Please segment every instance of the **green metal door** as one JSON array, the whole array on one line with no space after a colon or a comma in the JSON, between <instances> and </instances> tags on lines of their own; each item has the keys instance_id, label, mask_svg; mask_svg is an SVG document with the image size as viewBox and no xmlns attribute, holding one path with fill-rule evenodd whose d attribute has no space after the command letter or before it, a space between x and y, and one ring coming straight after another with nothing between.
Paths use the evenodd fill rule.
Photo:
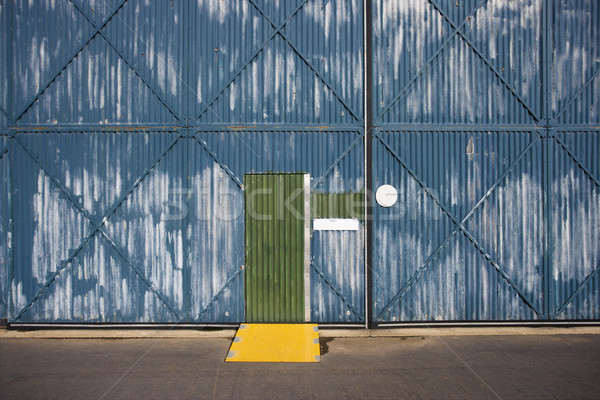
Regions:
<instances>
[{"instance_id":1,"label":"green metal door","mask_svg":"<svg viewBox=\"0 0 600 400\"><path fill-rule=\"evenodd\" d=\"M308 281L310 220L309 203L309 178L307 174L297 173L293 174L248 174L244 176L245 200L245 242L246 256L245 283L246 322L297 322L309 320Z\"/></svg>"}]
</instances>

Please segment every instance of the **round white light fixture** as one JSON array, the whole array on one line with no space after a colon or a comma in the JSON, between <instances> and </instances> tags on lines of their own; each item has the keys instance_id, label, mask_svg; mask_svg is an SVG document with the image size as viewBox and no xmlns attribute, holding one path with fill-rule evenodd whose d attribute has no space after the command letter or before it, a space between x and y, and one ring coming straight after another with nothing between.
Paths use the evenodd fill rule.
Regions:
<instances>
[{"instance_id":1,"label":"round white light fixture","mask_svg":"<svg viewBox=\"0 0 600 400\"><path fill-rule=\"evenodd\" d=\"M376 200L379 205L383 207L391 207L396 203L398 196L396 189L392 186L387 184L379 187L376 192Z\"/></svg>"}]
</instances>

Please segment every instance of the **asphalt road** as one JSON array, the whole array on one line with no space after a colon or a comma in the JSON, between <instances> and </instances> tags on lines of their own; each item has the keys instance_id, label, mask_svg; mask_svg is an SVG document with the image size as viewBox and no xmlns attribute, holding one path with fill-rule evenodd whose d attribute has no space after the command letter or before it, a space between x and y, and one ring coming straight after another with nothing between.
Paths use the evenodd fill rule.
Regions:
<instances>
[{"instance_id":1,"label":"asphalt road","mask_svg":"<svg viewBox=\"0 0 600 400\"><path fill-rule=\"evenodd\" d=\"M396 398L465 399L559 399L600 398L600 335L545 335L541 336L493 336L350 338L322 339L322 362L315 364L224 363L231 340L222 338L178 339L121 339L113 340L73 339L0 339L0 399L109 399L258 398L306 398L343 399L356 398L379 399Z\"/></svg>"}]
</instances>

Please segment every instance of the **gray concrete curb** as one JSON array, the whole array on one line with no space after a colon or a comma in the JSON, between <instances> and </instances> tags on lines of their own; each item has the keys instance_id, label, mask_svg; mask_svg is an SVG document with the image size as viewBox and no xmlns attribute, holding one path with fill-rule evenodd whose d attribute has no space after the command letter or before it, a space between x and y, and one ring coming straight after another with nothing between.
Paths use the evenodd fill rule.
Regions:
<instances>
[{"instance_id":1,"label":"gray concrete curb","mask_svg":"<svg viewBox=\"0 0 600 400\"><path fill-rule=\"evenodd\" d=\"M464 336L551 335L600 335L600 326L591 326L587 327L464 327L418 328L372 329L319 329L320 336L327 338L357 338L380 337L411 337ZM68 329L18 330L8 330L0 327L0 339L153 339L187 339L210 338L234 338L236 329L208 330L174 329L163 330L157 329L153 330L147 329Z\"/></svg>"}]
</instances>

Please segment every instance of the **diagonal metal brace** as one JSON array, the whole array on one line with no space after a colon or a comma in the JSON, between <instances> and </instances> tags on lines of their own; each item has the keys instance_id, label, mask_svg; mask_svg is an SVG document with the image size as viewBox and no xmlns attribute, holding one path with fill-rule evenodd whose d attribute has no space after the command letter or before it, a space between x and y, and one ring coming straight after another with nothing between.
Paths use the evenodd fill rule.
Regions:
<instances>
[{"instance_id":1,"label":"diagonal metal brace","mask_svg":"<svg viewBox=\"0 0 600 400\"><path fill-rule=\"evenodd\" d=\"M94 21L90 18L85 13L76 2L70 1L89 23L98 33L105 41L115 52L117 55L131 70L162 104L178 121L182 121L182 119L167 103L158 93L141 75L133 66L127 59L117 48L115 44L102 32L102 28L97 26Z\"/></svg>"},{"instance_id":2,"label":"diagonal metal brace","mask_svg":"<svg viewBox=\"0 0 600 400\"><path fill-rule=\"evenodd\" d=\"M493 64L488 59L462 31L462 27L458 27L442 9L435 0L428 0L433 6L448 22L455 31L467 44L482 60L516 99L529 113L535 120L536 122L540 122L540 118L508 82L504 78Z\"/></svg>"},{"instance_id":3,"label":"diagonal metal brace","mask_svg":"<svg viewBox=\"0 0 600 400\"><path fill-rule=\"evenodd\" d=\"M539 139L538 137L531 141L528 145L502 174L494 184L490 187L486 193L461 221L458 221L441 203L437 198L416 175L402 160L398 154L387 144L383 138L376 134L377 138L384 146L398 161L407 172L422 188L452 221L455 225L454 230L449 235L428 258L424 264L417 270L402 289L397 293L383 310L378 314L377 319L380 319L385 312L390 308L392 304L403 296L406 292L417 280L424 270L428 268L435 257L439 252L448 245L451 239L458 231L462 231L469 240L480 252L484 257L497 271L503 278L517 293L529 307L541 316L543 315L532 303L528 298L483 248L467 230L464 225L468 221L475 211L491 194L514 168L518 163Z\"/></svg>"},{"instance_id":4,"label":"diagonal metal brace","mask_svg":"<svg viewBox=\"0 0 600 400\"><path fill-rule=\"evenodd\" d=\"M268 39L263 42L256 52L254 52L247 62L243 64L241 68L234 74L227 84L222 87L222 88L210 102L206 104L199 114L196 120L200 119L212 106L217 100L237 78L264 49L267 45L287 24L299 11L307 2L309 0L303 0L290 16L273 32L271 34Z\"/></svg>"},{"instance_id":5,"label":"diagonal metal brace","mask_svg":"<svg viewBox=\"0 0 600 400\"><path fill-rule=\"evenodd\" d=\"M558 119L568 108L571 104L579 98L579 97L591 84L600 74L600 65L598 65L597 69L578 91L574 94L570 100L566 102L559 112L554 116L554 120Z\"/></svg>"},{"instance_id":6,"label":"diagonal metal brace","mask_svg":"<svg viewBox=\"0 0 600 400\"><path fill-rule=\"evenodd\" d=\"M311 190L314 190L318 185L324 181L324 180L335 168L350 152L359 142L362 143L363 136L358 136L338 157L326 171L312 184Z\"/></svg>"},{"instance_id":7,"label":"diagonal metal brace","mask_svg":"<svg viewBox=\"0 0 600 400\"><path fill-rule=\"evenodd\" d=\"M424 74L433 63L441 52L443 51L454 38L458 31L463 28L471 17L490 0L481 0L469 14L469 16L454 30L442 44L440 47L429 59L417 73L404 87L374 120L374 122L380 121L400 99L404 97L413 84Z\"/></svg>"},{"instance_id":8,"label":"diagonal metal brace","mask_svg":"<svg viewBox=\"0 0 600 400\"><path fill-rule=\"evenodd\" d=\"M584 165L569 149L569 148L563 141L559 136L553 133L551 137L555 139L556 141L581 170L588 176L597 187L600 187L600 182L596 178Z\"/></svg>"},{"instance_id":9,"label":"diagonal metal brace","mask_svg":"<svg viewBox=\"0 0 600 400\"><path fill-rule=\"evenodd\" d=\"M297 55L313 72L332 93L357 122L360 122L361 120L358 115L343 99L332 86L328 82L322 75L316 67L311 63L307 57L302 54L298 48L294 45L292 43L282 30L278 29L277 33L282 37L284 41L288 44ZM273 28L277 29L276 25L272 21L267 15L255 2L255 0L248 0L257 10L263 17Z\"/></svg>"},{"instance_id":10,"label":"diagonal metal brace","mask_svg":"<svg viewBox=\"0 0 600 400\"><path fill-rule=\"evenodd\" d=\"M194 135L193 137L203 148L210 156L227 174L234 182L240 189L243 189L243 185L241 181L237 177L226 165L220 162L215 152L201 139Z\"/></svg>"},{"instance_id":11,"label":"diagonal metal brace","mask_svg":"<svg viewBox=\"0 0 600 400\"><path fill-rule=\"evenodd\" d=\"M331 280L327 278L321 269L315 264L313 260L311 260L310 263L313 269L330 288L343 302L359 319L360 321L364 320L363 316L359 313L343 294L341 291L336 288L336 286L331 283Z\"/></svg>"},{"instance_id":12,"label":"diagonal metal brace","mask_svg":"<svg viewBox=\"0 0 600 400\"><path fill-rule=\"evenodd\" d=\"M105 18L103 22L99 24L99 28L95 29L94 31L76 50L68 60L68 61L60 65L55 75L39 88L39 90L29 103L18 113L14 119L15 122L20 119L38 99L45 91L58 77L66 68L83 50L114 16L123 6L128 0L121 0L121 2L110 15Z\"/></svg>"},{"instance_id":13,"label":"diagonal metal brace","mask_svg":"<svg viewBox=\"0 0 600 400\"><path fill-rule=\"evenodd\" d=\"M182 317L175 308L171 306L167 298L160 293L160 292L154 285L145 275L141 268L135 264L117 244L111 239L102 227L99 231L101 235L109 244L115 251L119 255L150 290L168 309L179 321Z\"/></svg>"},{"instance_id":14,"label":"diagonal metal brace","mask_svg":"<svg viewBox=\"0 0 600 400\"><path fill-rule=\"evenodd\" d=\"M242 269L240 268L236 268L236 270L227 280L223 286L208 302L202 309L199 313L197 317L199 317L207 311L218 299L221 295L242 271Z\"/></svg>"},{"instance_id":15,"label":"diagonal metal brace","mask_svg":"<svg viewBox=\"0 0 600 400\"><path fill-rule=\"evenodd\" d=\"M57 269L42 287L38 291L21 311L16 316L15 321L18 321L25 313L49 287L56 278L72 261L87 244L91 239L102 227L105 223L133 191L146 177L150 172L176 144L179 140L179 135L173 142L158 158L150 167L146 169L142 175L133 183L120 199L118 199L101 220L95 224L90 232L76 249L70 252L67 259L61 262ZM25 149L25 148L20 142L19 144Z\"/></svg>"},{"instance_id":16,"label":"diagonal metal brace","mask_svg":"<svg viewBox=\"0 0 600 400\"><path fill-rule=\"evenodd\" d=\"M575 292L570 296L555 314L555 317L557 317L565 311L565 310L583 290L586 286L592 282L593 278L597 275L600 270L600 263L583 281L579 286Z\"/></svg>"}]
</instances>

